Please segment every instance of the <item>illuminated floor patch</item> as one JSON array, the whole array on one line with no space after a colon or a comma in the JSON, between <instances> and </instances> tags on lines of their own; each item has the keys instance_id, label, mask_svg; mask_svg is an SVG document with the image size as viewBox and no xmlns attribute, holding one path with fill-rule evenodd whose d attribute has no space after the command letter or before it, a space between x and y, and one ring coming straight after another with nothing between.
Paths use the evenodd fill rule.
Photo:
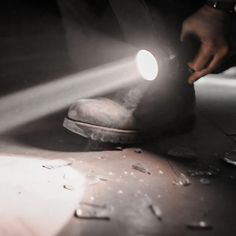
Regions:
<instances>
[{"instance_id":1,"label":"illuminated floor patch","mask_svg":"<svg viewBox=\"0 0 236 236\"><path fill-rule=\"evenodd\" d=\"M67 163L60 160L52 161L29 158L18 156L0 155L0 186L1 190L0 199L0 233L5 236L14 235L22 236L35 235L42 235L46 236L56 235L68 221L72 215L83 195L84 178ZM71 186L71 189L65 188L65 186ZM54 168L45 168L49 166Z\"/></svg>"}]
</instances>

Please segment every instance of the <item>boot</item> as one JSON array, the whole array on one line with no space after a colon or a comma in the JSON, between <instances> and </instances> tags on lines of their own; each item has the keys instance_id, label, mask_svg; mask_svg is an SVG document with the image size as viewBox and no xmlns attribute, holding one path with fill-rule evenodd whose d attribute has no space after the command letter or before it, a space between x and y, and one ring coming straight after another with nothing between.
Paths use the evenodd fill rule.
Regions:
<instances>
[{"instance_id":1,"label":"boot","mask_svg":"<svg viewBox=\"0 0 236 236\"><path fill-rule=\"evenodd\" d=\"M154 119L158 122L158 118L149 113L150 119L144 119L139 124L140 118L135 117L135 114L118 103L107 98L102 98L90 99L80 99L70 107L68 115L64 120L63 126L73 132L86 138L102 142L128 144L146 142L165 134L181 133L189 130L193 127L194 119L193 113L186 114L181 119L175 118L175 121L165 121L162 127L160 123L147 123Z\"/></svg>"},{"instance_id":2,"label":"boot","mask_svg":"<svg viewBox=\"0 0 236 236\"><path fill-rule=\"evenodd\" d=\"M72 104L70 108L67 116L64 121L64 127L73 132L87 138L98 141L105 142L127 144L143 142L155 138L159 137L164 134L177 133L183 132L189 130L193 126L194 120L195 95L193 86L188 85L186 81L186 77L180 72L184 78L180 79L180 75L174 77L170 72L169 77L166 76L150 83L148 87L143 86L136 88L136 92L132 89L121 99L117 100L106 98L81 99Z\"/></svg>"},{"instance_id":3,"label":"boot","mask_svg":"<svg viewBox=\"0 0 236 236\"><path fill-rule=\"evenodd\" d=\"M90 99L81 99L72 104L69 110L68 115L65 119L63 124L65 128L75 133L87 138L94 140L103 142L118 143L133 143L137 141L137 135L136 124L133 112L120 104L110 99L100 97L102 98Z\"/></svg>"}]
</instances>

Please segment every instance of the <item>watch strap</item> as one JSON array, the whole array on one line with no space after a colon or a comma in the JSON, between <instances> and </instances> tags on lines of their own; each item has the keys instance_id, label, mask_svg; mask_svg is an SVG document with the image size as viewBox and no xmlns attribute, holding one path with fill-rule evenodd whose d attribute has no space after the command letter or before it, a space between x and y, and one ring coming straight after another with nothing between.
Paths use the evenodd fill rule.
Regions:
<instances>
[{"instance_id":1,"label":"watch strap","mask_svg":"<svg viewBox=\"0 0 236 236\"><path fill-rule=\"evenodd\" d=\"M221 1L207 0L206 2L206 6L207 5L215 9L217 9L225 12L231 14L236 13L236 4L235 2Z\"/></svg>"}]
</instances>

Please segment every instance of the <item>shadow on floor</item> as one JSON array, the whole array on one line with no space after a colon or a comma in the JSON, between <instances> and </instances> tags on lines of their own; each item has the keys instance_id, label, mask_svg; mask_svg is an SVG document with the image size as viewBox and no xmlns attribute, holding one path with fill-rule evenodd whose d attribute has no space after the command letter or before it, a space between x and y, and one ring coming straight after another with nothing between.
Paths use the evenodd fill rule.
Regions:
<instances>
[{"instance_id":1,"label":"shadow on floor","mask_svg":"<svg viewBox=\"0 0 236 236\"><path fill-rule=\"evenodd\" d=\"M65 129L62 125L65 116L67 111L64 110L59 112L52 115L49 115L37 120L24 125L20 127L15 130L11 130L7 135L13 137L17 142L25 145L43 149L48 150L64 152L81 152L96 151L111 150L115 150L118 148L113 145L97 143L86 139Z\"/></svg>"}]
</instances>

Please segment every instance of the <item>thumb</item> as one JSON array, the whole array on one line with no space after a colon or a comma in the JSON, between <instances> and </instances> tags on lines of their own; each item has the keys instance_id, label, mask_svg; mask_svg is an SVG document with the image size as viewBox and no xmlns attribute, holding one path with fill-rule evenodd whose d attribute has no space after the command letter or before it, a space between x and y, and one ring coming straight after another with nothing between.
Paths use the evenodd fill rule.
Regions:
<instances>
[{"instance_id":1,"label":"thumb","mask_svg":"<svg viewBox=\"0 0 236 236\"><path fill-rule=\"evenodd\" d=\"M183 28L182 28L180 36L180 41L183 42L187 34L186 30Z\"/></svg>"},{"instance_id":2,"label":"thumb","mask_svg":"<svg viewBox=\"0 0 236 236\"><path fill-rule=\"evenodd\" d=\"M184 38L186 37L186 32L182 27L182 30L180 36L180 41L183 42L184 42Z\"/></svg>"},{"instance_id":3,"label":"thumb","mask_svg":"<svg viewBox=\"0 0 236 236\"><path fill-rule=\"evenodd\" d=\"M187 24L183 23L181 32L180 37L180 41L183 42L184 42L184 41L186 37L190 32L190 31L186 25Z\"/></svg>"}]
</instances>

